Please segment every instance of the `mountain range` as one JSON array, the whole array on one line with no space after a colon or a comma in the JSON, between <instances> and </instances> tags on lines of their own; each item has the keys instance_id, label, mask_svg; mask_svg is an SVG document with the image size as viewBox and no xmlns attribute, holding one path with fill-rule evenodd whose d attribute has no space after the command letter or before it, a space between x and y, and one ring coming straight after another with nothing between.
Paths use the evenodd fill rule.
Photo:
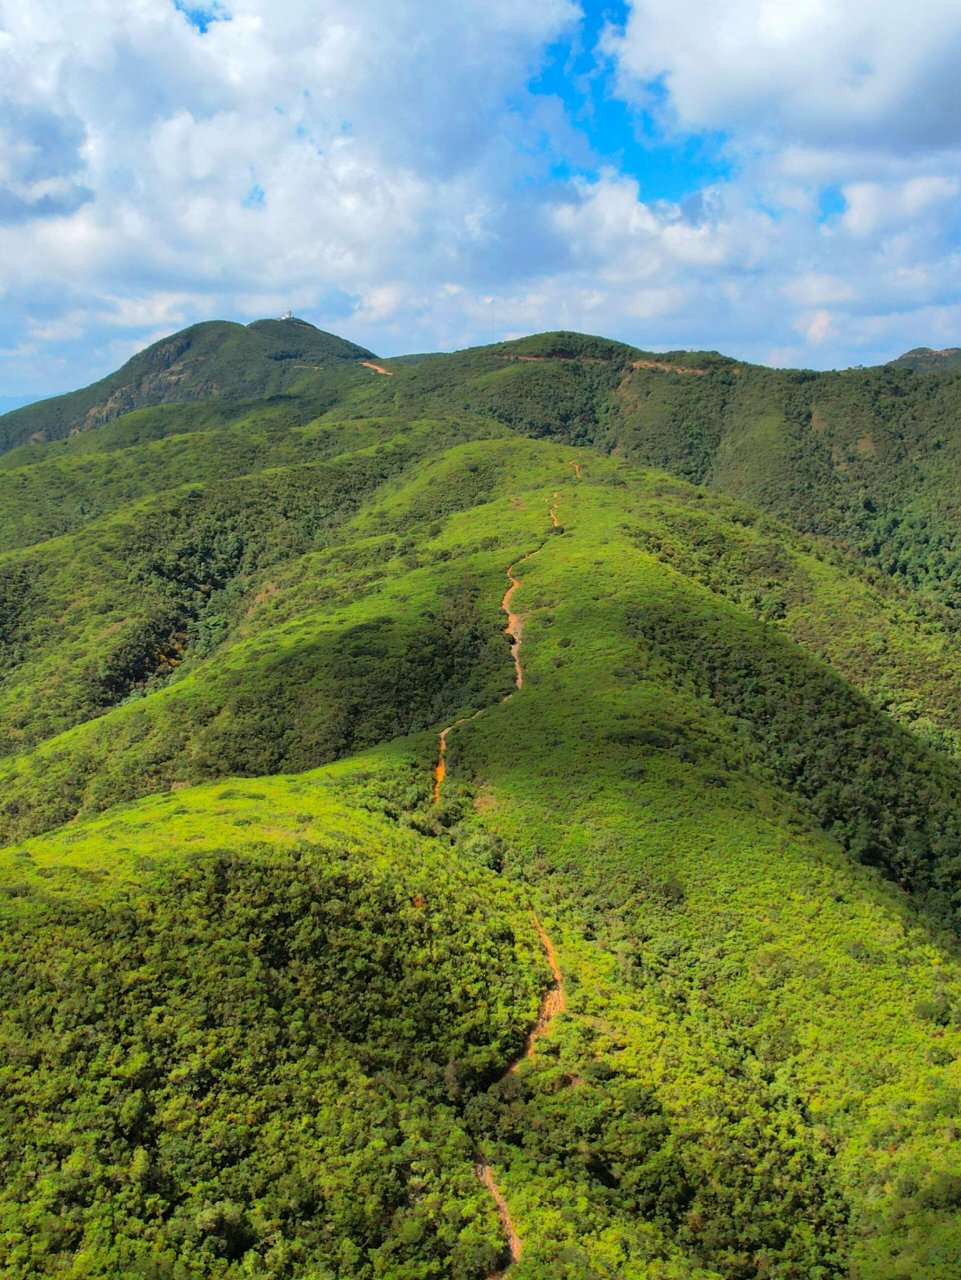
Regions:
<instances>
[{"instance_id":1,"label":"mountain range","mask_svg":"<svg viewBox=\"0 0 961 1280\"><path fill-rule=\"evenodd\" d=\"M760 368L710 352L653 353L585 334L550 333L451 354L389 359L295 320L200 324L153 345L106 380L0 417L0 902L4 922L0 1270L10 1276L196 1278L624 1280L946 1280L961 1276L961 371L952 352L915 351L882 367L831 373Z\"/></svg>"}]
</instances>

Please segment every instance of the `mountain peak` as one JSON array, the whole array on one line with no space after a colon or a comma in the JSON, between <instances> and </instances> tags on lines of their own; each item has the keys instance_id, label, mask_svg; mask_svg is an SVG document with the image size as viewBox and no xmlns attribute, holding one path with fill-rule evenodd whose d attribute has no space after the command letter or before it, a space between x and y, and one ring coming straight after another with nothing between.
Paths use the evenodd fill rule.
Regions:
<instances>
[{"instance_id":1,"label":"mountain peak","mask_svg":"<svg viewBox=\"0 0 961 1280\"><path fill-rule=\"evenodd\" d=\"M280 394L315 371L339 367L373 358L372 352L296 317L285 319L261 319L246 326L230 321L203 321L162 339L132 357L121 369L86 388L25 407L0 417L0 451L30 441L51 441L105 423L133 410L160 404L216 399L225 400L258 399Z\"/></svg>"},{"instance_id":2,"label":"mountain peak","mask_svg":"<svg viewBox=\"0 0 961 1280\"><path fill-rule=\"evenodd\" d=\"M919 347L910 350L889 363L896 366L908 367L919 373L961 372L961 348L953 347L938 350L927 347Z\"/></svg>"}]
</instances>

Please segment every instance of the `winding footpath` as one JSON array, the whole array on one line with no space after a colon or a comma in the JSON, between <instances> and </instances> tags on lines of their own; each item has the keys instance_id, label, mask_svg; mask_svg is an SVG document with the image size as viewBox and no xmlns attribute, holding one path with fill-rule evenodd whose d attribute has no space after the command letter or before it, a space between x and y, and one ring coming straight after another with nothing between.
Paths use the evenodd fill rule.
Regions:
<instances>
[{"instance_id":1,"label":"winding footpath","mask_svg":"<svg viewBox=\"0 0 961 1280\"><path fill-rule=\"evenodd\" d=\"M498 1083L518 1070L521 1064L534 1054L538 1039L548 1031L555 1017L566 1008L566 996L563 977L552 941L535 913L532 918L551 972L552 980L542 997L536 1020L526 1036L523 1052L508 1064L494 1083ZM523 1242L518 1234L506 1200L496 1180L492 1168L481 1151L477 1149L474 1160L474 1173L493 1199L500 1220L512 1265L520 1260L523 1252ZM539 546L507 567L509 585L502 600L502 609L508 615L504 631L511 639L510 651L515 670L515 688L500 700L504 703L523 687L524 673L520 657L523 623L521 617L512 610L512 597L521 583L514 570L540 551ZM483 708L471 715L463 717L442 729L439 734L438 755L433 774L433 804L439 804L446 773L447 738L451 731L483 714L488 708ZM560 525L556 510L559 493L555 490L549 512L552 526L557 529ZM486 1280L501 1280L507 1270L489 1274ZM580 466L572 462L576 477L580 480Z\"/></svg>"},{"instance_id":2,"label":"winding footpath","mask_svg":"<svg viewBox=\"0 0 961 1280\"><path fill-rule=\"evenodd\" d=\"M533 1056L537 1040L548 1031L554 1018L566 1008L566 997L563 977L551 939L536 914L532 918L552 974L552 981L542 996L536 1021L527 1034L523 1051L520 1056L510 1062L494 1083L499 1082L518 1070L522 1062ZM509 1253L511 1265L520 1261L523 1251L523 1242L518 1234L506 1200L497 1182L492 1167L479 1149L475 1153L474 1172L491 1196L498 1212ZM487 1280L498 1280L505 1275L505 1270L488 1274Z\"/></svg>"},{"instance_id":3,"label":"winding footpath","mask_svg":"<svg viewBox=\"0 0 961 1280\"><path fill-rule=\"evenodd\" d=\"M523 625L520 616L511 610L511 601L514 593L521 583L514 573L514 569L539 552L540 548L536 548L508 567L506 573L510 583L502 600L502 608L508 619L504 631L511 639L510 651L515 670L515 690L505 695L500 702L505 702L523 686L523 669L519 658L519 654ZM439 804L441 797L441 791L446 775L447 736L455 729L475 719L488 709L483 708L473 714L462 717L441 730L438 739L438 755L433 774L433 804ZM552 507L551 516L555 526L559 523Z\"/></svg>"}]
</instances>

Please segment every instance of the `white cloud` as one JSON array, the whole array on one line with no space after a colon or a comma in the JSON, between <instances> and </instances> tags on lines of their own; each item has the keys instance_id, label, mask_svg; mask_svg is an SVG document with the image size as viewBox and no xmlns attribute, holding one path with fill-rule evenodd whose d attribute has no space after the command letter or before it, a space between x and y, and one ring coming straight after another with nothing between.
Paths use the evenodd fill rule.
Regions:
<instances>
[{"instance_id":1,"label":"white cloud","mask_svg":"<svg viewBox=\"0 0 961 1280\"><path fill-rule=\"evenodd\" d=\"M810 314L799 316L794 326L803 334L809 344L816 346L822 345L834 336L835 317L827 309L821 309Z\"/></svg>"},{"instance_id":2,"label":"white cloud","mask_svg":"<svg viewBox=\"0 0 961 1280\"><path fill-rule=\"evenodd\" d=\"M817 307L822 305L853 301L857 296L857 291L852 283L837 276L825 273L811 272L788 279L783 288L783 293L793 303L802 307Z\"/></svg>"},{"instance_id":3,"label":"white cloud","mask_svg":"<svg viewBox=\"0 0 961 1280\"><path fill-rule=\"evenodd\" d=\"M856 236L874 235L881 230L906 224L916 227L923 216L955 200L959 191L959 181L946 176L932 175L910 179L900 183L861 182L846 184L842 189L846 205L842 220L844 227Z\"/></svg>"},{"instance_id":4,"label":"white cloud","mask_svg":"<svg viewBox=\"0 0 961 1280\"><path fill-rule=\"evenodd\" d=\"M909 40L894 3L758 0L723 6L703 0L634 0L625 32L606 39L622 94L677 130L722 133L735 172L681 201L645 201L637 179L610 164L593 177L551 177L551 162L589 150L556 101L525 89L550 45L579 18L574 0L464 0L442 7L425 0L238 0L202 36L171 1L0 0L0 336L6 377L41 394L88 380L152 334L217 315L250 318L286 307L381 351L440 349L548 327L587 328L655 348L703 345L762 360L791 351L802 362L873 358L928 340L949 341L957 313L961 123L954 69L961 46L961 10L955 0L916 0ZM833 213L821 213L827 185Z\"/></svg>"},{"instance_id":5,"label":"white cloud","mask_svg":"<svg viewBox=\"0 0 961 1280\"><path fill-rule=\"evenodd\" d=\"M961 8L955 0L918 0L909 12L893 0L793 0L751 0L720 6L710 0L632 0L624 30L609 30L604 44L616 67L618 93L679 135L712 132L733 166L730 178L714 187L721 212L696 229L684 220L675 235L701 250L699 284L719 272L739 323L723 326L736 334L751 306L758 322L753 332L742 327L749 350L823 361L828 352L839 360L894 355L899 347L929 340L924 326L956 314L960 283L956 247L961 235L958 197L961 192L961 86L956 73L961 47ZM730 282L752 276L754 288L731 291ZM790 329L803 336L806 348L790 340ZM710 287L700 295L711 315Z\"/></svg>"},{"instance_id":6,"label":"white cloud","mask_svg":"<svg viewBox=\"0 0 961 1280\"><path fill-rule=\"evenodd\" d=\"M726 131L836 148L845 144L888 151L961 145L957 67L961 56L961 9L955 0L919 0L908 9L898 0L744 0L721 6L713 0L634 0L624 35L613 34L608 45L619 60L624 76L642 85L661 79L669 94L669 110L682 128Z\"/></svg>"}]
</instances>

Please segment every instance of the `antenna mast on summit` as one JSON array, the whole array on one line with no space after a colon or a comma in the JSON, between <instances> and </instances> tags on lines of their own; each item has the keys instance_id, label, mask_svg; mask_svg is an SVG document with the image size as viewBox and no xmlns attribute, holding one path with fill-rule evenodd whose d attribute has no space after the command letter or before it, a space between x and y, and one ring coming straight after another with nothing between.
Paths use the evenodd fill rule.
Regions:
<instances>
[{"instance_id":1,"label":"antenna mast on summit","mask_svg":"<svg viewBox=\"0 0 961 1280\"><path fill-rule=\"evenodd\" d=\"M284 321L288 321L293 319L292 311L288 307L284 312L280 318Z\"/></svg>"}]
</instances>

